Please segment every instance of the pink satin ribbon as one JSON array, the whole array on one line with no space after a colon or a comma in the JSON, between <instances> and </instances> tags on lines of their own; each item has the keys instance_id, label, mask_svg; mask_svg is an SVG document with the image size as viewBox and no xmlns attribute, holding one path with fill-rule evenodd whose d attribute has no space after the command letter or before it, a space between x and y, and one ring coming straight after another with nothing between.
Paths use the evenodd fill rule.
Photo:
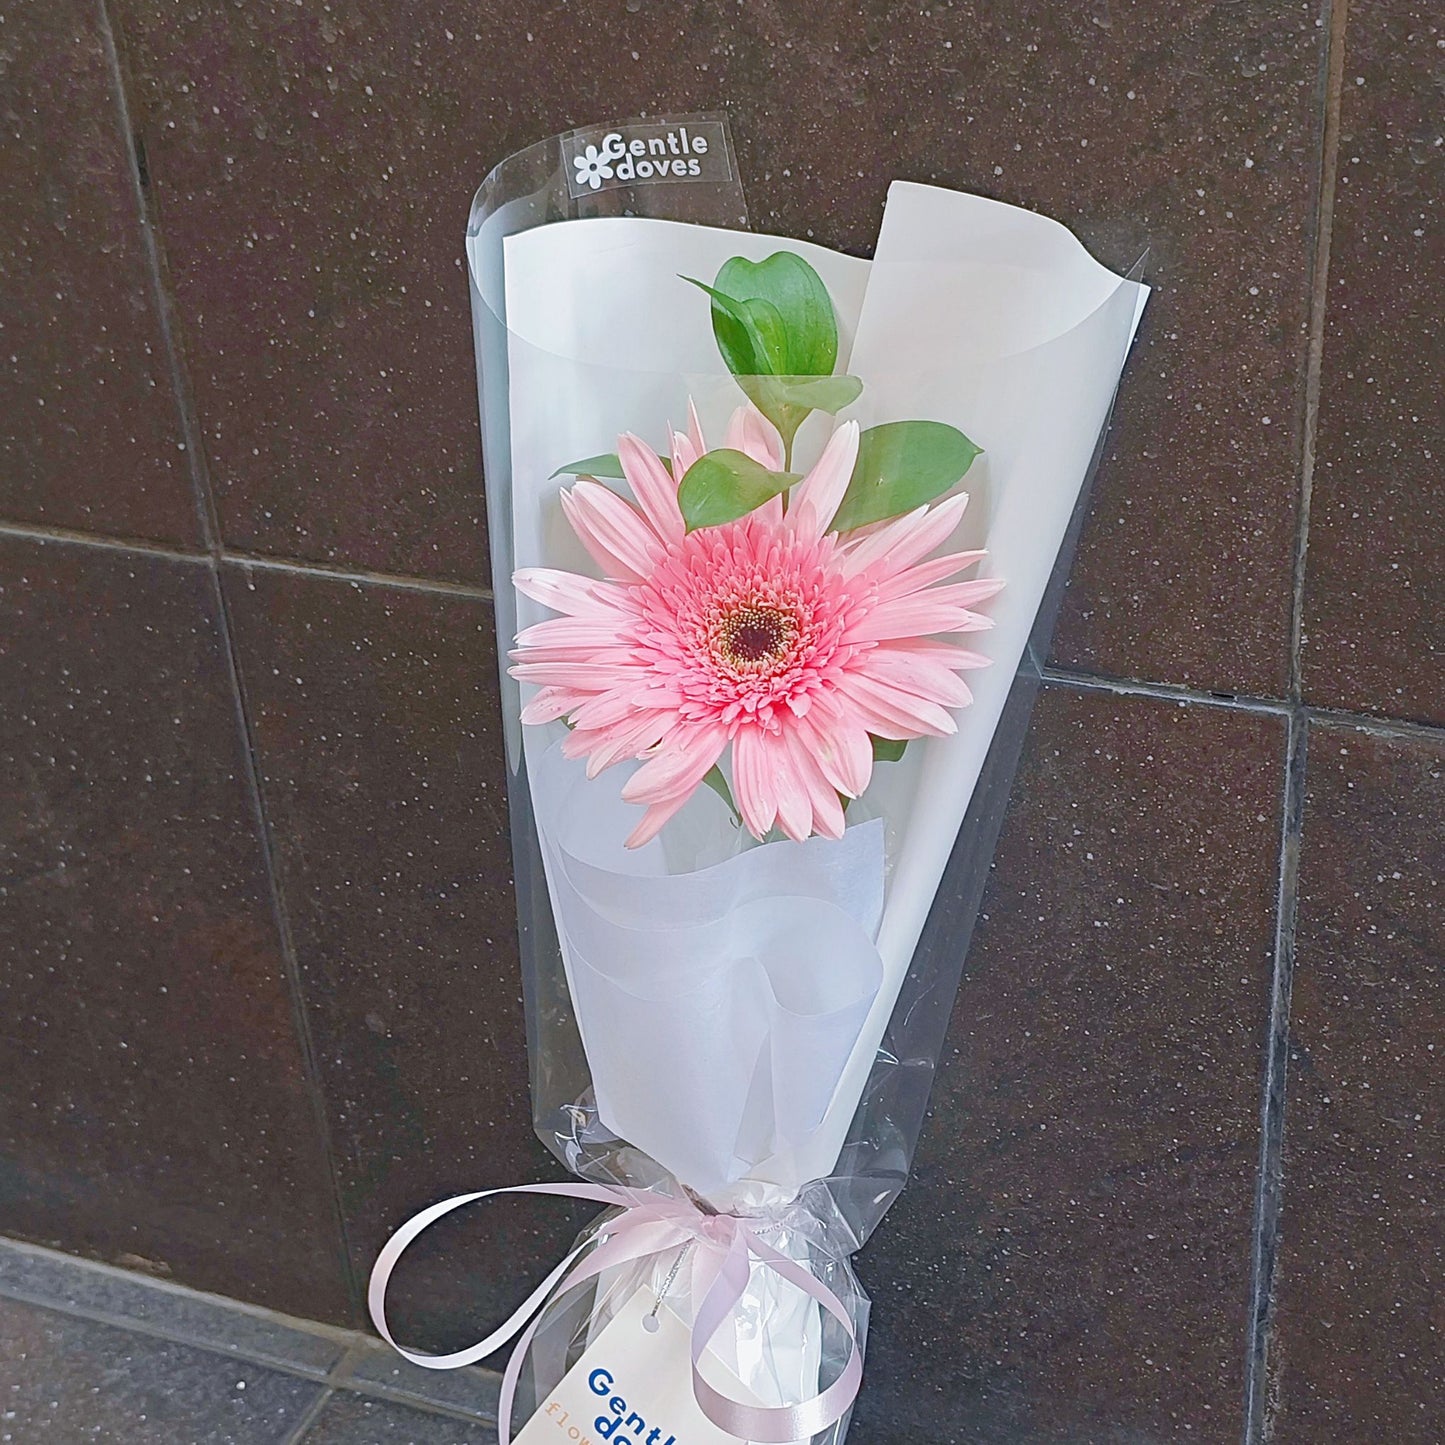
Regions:
<instances>
[{"instance_id":1,"label":"pink satin ribbon","mask_svg":"<svg viewBox=\"0 0 1445 1445\"><path fill-rule=\"evenodd\" d=\"M493 1189L448 1198L421 1211L397 1230L378 1255L368 1286L368 1308L379 1334L408 1361L429 1369L452 1369L474 1364L517 1337L504 1373L499 1406L499 1445L509 1445L512 1405L521 1369L547 1299L615 1267L693 1243L693 1299L697 1301L691 1335L692 1386L702 1413L726 1434L755 1445L785 1445L806 1440L840 1420L855 1399L861 1383L862 1363L852 1322L839 1298L802 1266L761 1240L744 1217L705 1213L688 1199L597 1184L566 1183ZM385 1321L385 1294L393 1269L406 1248L432 1223L458 1208L500 1194L543 1194L589 1200L624 1210L602 1228L598 1244L585 1261L577 1262L589 1243L578 1244L500 1327L472 1347L444 1355L413 1353L396 1344ZM813 1298L843 1326L850 1343L848 1359L838 1379L820 1393L794 1406L768 1407L745 1404L716 1391L702 1376L697 1366L712 1337L732 1313L748 1283L752 1257Z\"/></svg>"}]
</instances>

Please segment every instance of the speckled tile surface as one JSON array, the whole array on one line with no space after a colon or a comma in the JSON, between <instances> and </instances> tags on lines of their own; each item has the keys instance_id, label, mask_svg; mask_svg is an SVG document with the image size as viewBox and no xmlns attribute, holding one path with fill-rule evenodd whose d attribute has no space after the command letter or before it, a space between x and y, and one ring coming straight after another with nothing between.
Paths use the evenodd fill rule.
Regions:
<instances>
[{"instance_id":1,"label":"speckled tile surface","mask_svg":"<svg viewBox=\"0 0 1445 1445\"><path fill-rule=\"evenodd\" d=\"M532 1136L490 610L482 601L233 567L226 573L284 887L327 1092L355 1265L364 1274L387 1236L416 1209L448 1194L519 1182L557 1169ZM575 1234L576 1211L503 1200L440 1225L414 1247L393 1285L391 1309L401 1337L434 1348L470 1345L544 1274Z\"/></svg>"},{"instance_id":2,"label":"speckled tile surface","mask_svg":"<svg viewBox=\"0 0 1445 1445\"><path fill-rule=\"evenodd\" d=\"M1445 351L1445 121L1440 100L1445 86L1445 20L1438 7L1415 0L1385 0L1352 8L1345 61L1338 186L1331 249L1317 464L1311 513L1304 657L1306 694L1311 702L1443 723L1445 718L1445 419L1440 404Z\"/></svg>"},{"instance_id":3,"label":"speckled tile surface","mask_svg":"<svg viewBox=\"0 0 1445 1445\"><path fill-rule=\"evenodd\" d=\"M328 1402L315 1422L302 1438L304 1445L496 1445L496 1433L493 1428L482 1424L422 1413L402 1404L335 1394Z\"/></svg>"},{"instance_id":4,"label":"speckled tile surface","mask_svg":"<svg viewBox=\"0 0 1445 1445\"><path fill-rule=\"evenodd\" d=\"M1439 1206L1445 1190L1445 766L1445 739L1384 739L1342 727L1312 730L1303 842L1299 934L1291 1014L1283 1242L1279 1314L1271 1352L1279 1445L1377 1441L1429 1445L1445 1435L1445 1223Z\"/></svg>"},{"instance_id":5,"label":"speckled tile surface","mask_svg":"<svg viewBox=\"0 0 1445 1445\"><path fill-rule=\"evenodd\" d=\"M1283 727L1279 719L1048 689L1040 697L910 1183L859 1261L873 1304L869 1366L849 1445L883 1445L911 1435L944 1445L1010 1445L1019 1441L1238 1441L1258 1125L1260 1049L1268 1015Z\"/></svg>"},{"instance_id":6,"label":"speckled tile surface","mask_svg":"<svg viewBox=\"0 0 1445 1445\"><path fill-rule=\"evenodd\" d=\"M322 1144L308 1094L255 828L241 775L242 759L210 578L204 566L84 547L0 538L0 1002L6 1036L0 1135L0 1229L306 1315L345 1319L349 1311Z\"/></svg>"},{"instance_id":7,"label":"speckled tile surface","mask_svg":"<svg viewBox=\"0 0 1445 1445\"><path fill-rule=\"evenodd\" d=\"M303 1445L395 1445L496 1445L497 1433L491 1426L434 1415L426 1415L405 1405L396 1405L388 1400L362 1400L352 1394L334 1394L312 1426L302 1437Z\"/></svg>"},{"instance_id":8,"label":"speckled tile surface","mask_svg":"<svg viewBox=\"0 0 1445 1445\"><path fill-rule=\"evenodd\" d=\"M497 1419L500 1379L496 1372L473 1368L442 1371L427 1369L410 1363L378 1339L372 1347L353 1350L339 1373L342 1384L348 1387L378 1387L393 1395L493 1422Z\"/></svg>"},{"instance_id":9,"label":"speckled tile surface","mask_svg":"<svg viewBox=\"0 0 1445 1445\"><path fill-rule=\"evenodd\" d=\"M1444 22L1418 0L1155 0L748 3L575 0L205 4L202 0L0 1L0 111L15 183L0 225L0 998L0 1230L329 1321L361 1321L358 1283L393 1226L440 1195L558 1173L531 1135L462 238L471 191L497 158L569 125L665 110L729 110L754 227L867 254L890 179L935 181L1046 211L1120 270L1140 258L1155 292L1129 364L1051 656L1065 678L1043 694L912 1182L861 1262L876 1304L853 1445L1191 1441L1431 1445L1445 1437L1437 1205L1445 1145L1434 1110L1445 735L1445 540L1439 508ZM110 1279L45 1301L77 1315L140 1308L139 1327L306 1377L314 1440L485 1440L494 1375L423 1384L378 1349L252 1312L231 1331L212 1300L150 1301ZM509 1200L436 1228L396 1278L392 1314L409 1343L452 1348L476 1340L553 1264L587 1210ZM86 1353L111 1370L113 1337L61 1331L52 1343L78 1399L25 1397L48 1440L132 1419L95 1417ZM54 1259L0 1279L0 1296L34 1304ZM223 554L200 557L191 466ZM216 1375L217 1429L249 1429L226 1380ZM93 532L94 547L35 540L50 528Z\"/></svg>"},{"instance_id":10,"label":"speckled tile surface","mask_svg":"<svg viewBox=\"0 0 1445 1445\"><path fill-rule=\"evenodd\" d=\"M156 1339L0 1298L0 1440L21 1445L50 1440L75 1445L279 1445L288 1441L322 1391L318 1384L172 1342Z\"/></svg>"},{"instance_id":11,"label":"speckled tile surface","mask_svg":"<svg viewBox=\"0 0 1445 1445\"><path fill-rule=\"evenodd\" d=\"M5 150L5 216L0 234L0 515L4 519L186 544L197 541L197 521L161 333L146 267L139 209L97 5L82 0L48 0L42 5L9 2L0 7L0 129Z\"/></svg>"}]
</instances>

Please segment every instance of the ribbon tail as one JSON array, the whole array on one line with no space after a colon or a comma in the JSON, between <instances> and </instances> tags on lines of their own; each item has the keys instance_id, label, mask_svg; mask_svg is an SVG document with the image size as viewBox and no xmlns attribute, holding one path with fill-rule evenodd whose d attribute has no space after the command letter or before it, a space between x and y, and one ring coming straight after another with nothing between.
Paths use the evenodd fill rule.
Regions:
<instances>
[{"instance_id":1,"label":"ribbon tail","mask_svg":"<svg viewBox=\"0 0 1445 1445\"><path fill-rule=\"evenodd\" d=\"M738 1231L716 1280L695 1316L692 1343L692 1380L695 1399L703 1414L723 1432L756 1445L793 1445L829 1428L848 1412L862 1383L862 1361L853 1324L843 1304L832 1291L806 1269L745 1230ZM775 1407L746 1405L719 1392L703 1378L698 1365L706 1346L740 1298L749 1278L749 1253L815 1300L841 1324L849 1340L849 1356L837 1379L817 1395L794 1406ZM741 1279L733 1258L737 1253L742 1257Z\"/></svg>"},{"instance_id":2,"label":"ribbon tail","mask_svg":"<svg viewBox=\"0 0 1445 1445\"><path fill-rule=\"evenodd\" d=\"M445 1355L409 1351L397 1344L390 1331L385 1316L385 1295L393 1271L402 1254L425 1229L452 1211L489 1197L504 1194L539 1193L585 1199L605 1204L629 1206L632 1198L607 1186L586 1184L528 1185L482 1191L453 1197L426 1208L402 1225L384 1245L372 1270L367 1293L368 1310L380 1335L404 1358L418 1366L431 1369L454 1369L477 1363L505 1345L537 1311L586 1245L576 1246L503 1324L476 1345Z\"/></svg>"}]
</instances>

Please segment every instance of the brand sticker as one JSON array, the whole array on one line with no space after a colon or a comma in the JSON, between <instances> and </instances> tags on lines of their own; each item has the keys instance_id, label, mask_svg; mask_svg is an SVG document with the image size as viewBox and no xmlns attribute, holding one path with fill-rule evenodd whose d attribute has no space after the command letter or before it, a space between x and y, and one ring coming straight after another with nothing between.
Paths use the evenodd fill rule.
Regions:
<instances>
[{"instance_id":1,"label":"brand sticker","mask_svg":"<svg viewBox=\"0 0 1445 1445\"><path fill-rule=\"evenodd\" d=\"M731 183L736 176L726 124L720 120L691 118L673 123L637 122L577 131L563 138L562 143L569 193L575 199L608 189L658 182L696 182Z\"/></svg>"}]
</instances>

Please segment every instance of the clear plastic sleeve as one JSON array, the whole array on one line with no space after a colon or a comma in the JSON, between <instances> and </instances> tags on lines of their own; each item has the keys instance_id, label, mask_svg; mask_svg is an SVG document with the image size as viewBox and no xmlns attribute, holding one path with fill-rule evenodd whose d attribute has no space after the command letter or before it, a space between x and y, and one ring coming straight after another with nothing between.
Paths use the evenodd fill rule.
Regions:
<instances>
[{"instance_id":1,"label":"clear plastic sleeve","mask_svg":"<svg viewBox=\"0 0 1445 1445\"><path fill-rule=\"evenodd\" d=\"M840 320L840 351L866 388L847 415L865 424L919 416L962 426L985 450L964 481L971 498L957 542L989 549L985 566L1007 581L985 649L993 658L954 737L911 745L851 810L844 839L748 845L706 789L645 849L624 851L617 767L592 780L559 756L565 726L521 727L522 692L503 666L502 691L534 1119L539 1136L568 1170L586 1180L689 1197L704 1210L734 1214L829 1287L848 1309L861 1347L868 1305L848 1263L904 1186L1120 370L1148 292L1098 266L1061 226L1010 208L925 187L895 187L872 263L745 231L736 169L717 117L676 117L549 139L499 164L476 194L467 234L497 623L503 659L520 627L548 615L511 586L518 566L588 567L560 517L557 467L609 449L625 430L658 442L695 406L705 432L718 436L742 395L714 352L706 311L677 273L711 279L721 258L790 249L805 256L829 285ZM731 1322L712 1345L723 1365L763 1404L787 1405L814 1394L842 1368L848 1338L813 1300L756 1265ZM534 1409L631 1292L646 1283L684 1321L692 1316L686 1271L665 1255L614 1271L546 1306L524 1378L523 1403ZM712 136L705 175L591 182L630 125ZM815 415L797 437L804 464L827 437L828 419ZM846 1416L813 1441L841 1445Z\"/></svg>"}]
</instances>

